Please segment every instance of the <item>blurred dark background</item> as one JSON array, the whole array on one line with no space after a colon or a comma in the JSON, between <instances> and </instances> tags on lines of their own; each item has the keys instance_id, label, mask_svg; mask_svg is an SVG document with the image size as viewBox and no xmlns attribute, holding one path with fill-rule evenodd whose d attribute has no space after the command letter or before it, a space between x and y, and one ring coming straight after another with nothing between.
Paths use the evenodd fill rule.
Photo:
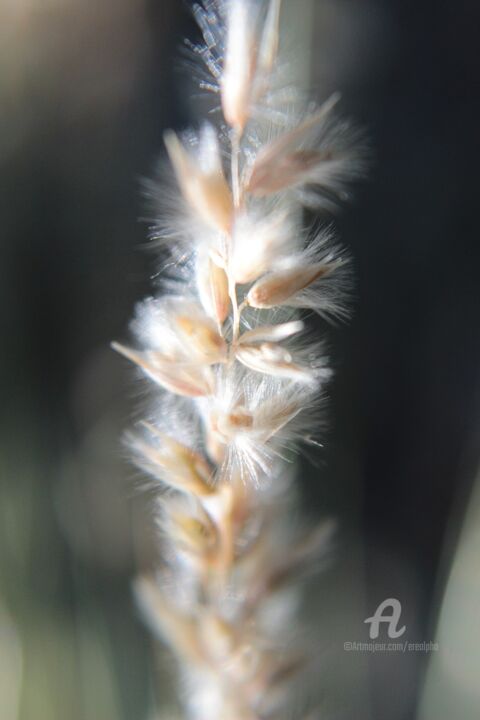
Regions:
<instances>
[{"instance_id":1,"label":"blurred dark background","mask_svg":"<svg viewBox=\"0 0 480 720\"><path fill-rule=\"evenodd\" d=\"M165 660L155 660L131 598L130 583L139 566L152 562L152 522L148 499L138 494L119 439L129 420L137 389L125 365L108 349L111 339L125 337L134 302L150 292L156 263L145 247L144 203L140 191L142 178L153 174L165 127L183 127L195 120L190 80L178 57L182 37L196 35L187 5L179 0L0 0L0 205L2 213L0 311L4 349L1 356L2 402L0 445L0 713L1 720L130 720L150 717ZM461 542L461 527L470 501L479 456L480 307L477 162L479 115L478 3L415 0L314 0L311 56L313 92L320 99L340 88L343 112L367 128L372 147L371 173L337 223L354 258L357 287L353 321L331 333L336 375L331 398L331 427L320 463L305 468L300 480L312 514L332 514L340 520L337 562L318 587L318 604L334 611L326 652L332 695L327 702L334 716L394 720L414 719L421 701L429 658L426 654L345 656L343 642L367 639L364 621L387 596L401 599L409 640L433 640L449 572ZM478 567L467 576L472 590L480 583ZM473 695L472 704L480 713L480 697ZM478 599L471 616L478 625Z\"/></svg>"}]
</instances>

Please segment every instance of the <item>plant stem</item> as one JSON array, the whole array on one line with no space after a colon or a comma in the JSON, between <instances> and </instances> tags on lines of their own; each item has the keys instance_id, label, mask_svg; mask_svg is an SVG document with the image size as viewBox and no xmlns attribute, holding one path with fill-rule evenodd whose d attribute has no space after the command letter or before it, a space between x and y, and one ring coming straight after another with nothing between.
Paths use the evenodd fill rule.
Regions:
<instances>
[{"instance_id":1,"label":"plant stem","mask_svg":"<svg viewBox=\"0 0 480 720\"><path fill-rule=\"evenodd\" d=\"M233 201L236 215L241 203L240 176L239 168L240 150L240 143L241 137L238 131L233 130L231 136L231 177ZM238 305L236 290L236 284L231 269L231 261L233 238L231 233L229 247L229 262L228 279L229 295L232 303L233 319L232 346L234 348L238 339L240 327L240 313Z\"/></svg>"}]
</instances>

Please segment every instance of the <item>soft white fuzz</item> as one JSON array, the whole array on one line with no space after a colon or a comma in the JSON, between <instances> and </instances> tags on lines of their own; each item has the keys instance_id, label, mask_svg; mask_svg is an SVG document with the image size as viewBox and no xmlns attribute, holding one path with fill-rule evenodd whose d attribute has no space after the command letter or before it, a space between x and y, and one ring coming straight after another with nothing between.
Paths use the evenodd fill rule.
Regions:
<instances>
[{"instance_id":1,"label":"soft white fuzz","mask_svg":"<svg viewBox=\"0 0 480 720\"><path fill-rule=\"evenodd\" d=\"M133 327L140 349L113 345L153 382L151 415L128 440L135 459L158 489L158 523L164 563L156 576L137 580L138 599L153 630L171 647L178 659L186 715L194 720L262 720L291 717L292 683L306 659L295 634L296 584L299 572L325 546L326 528L300 531L292 526L291 460L298 442L309 439L318 423L318 402L330 374L320 342L309 340L297 310L310 309L330 319L345 315L346 256L334 242L331 227L308 233L302 223L302 206L328 208L345 194L345 182L358 175L362 166L351 131L334 117L336 95L317 108L303 104L295 92L282 87L282 70L278 60L280 0L263 3L252 0L205 0L193 8L204 37L204 44L189 47L203 61L210 77L203 76L201 86L218 93L224 121L218 128L205 122L196 133L166 133L165 142L176 182L158 222L158 236L170 252L167 292L139 305Z\"/></svg>"}]
</instances>

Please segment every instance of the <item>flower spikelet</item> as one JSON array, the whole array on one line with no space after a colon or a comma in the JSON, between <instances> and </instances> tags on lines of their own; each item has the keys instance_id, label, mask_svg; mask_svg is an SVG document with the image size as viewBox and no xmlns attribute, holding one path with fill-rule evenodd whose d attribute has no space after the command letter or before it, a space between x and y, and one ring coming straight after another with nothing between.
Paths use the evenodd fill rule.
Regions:
<instances>
[{"instance_id":1,"label":"flower spikelet","mask_svg":"<svg viewBox=\"0 0 480 720\"><path fill-rule=\"evenodd\" d=\"M325 549L331 525L298 532L290 521L295 503L292 462L302 442L310 442L319 421L319 406L331 373L322 341L310 337L302 310L314 311L328 320L346 317L348 304L349 257L336 241L331 225L320 222L318 231L308 231L303 225L304 206L330 211L344 197L348 182L362 173L362 154L356 149L356 133L336 116L337 93L318 106L290 101L292 94L280 91L282 52L279 40L281 0L205 0L192 6L204 43L188 43L195 60L202 60L201 88L218 93L219 125L204 122L198 131L164 134L175 190L169 195L160 188L157 198L170 197L156 225L156 236L169 250L169 271L161 292L139 304L132 326L132 344L114 343L113 348L135 365L147 382L151 401L148 415L127 438L136 465L150 477L162 554L162 569L135 582L136 596L152 631L171 648L181 669L185 716L193 720L253 720L290 717L295 701L293 687L308 659L294 629L300 577Z\"/></svg>"}]
</instances>

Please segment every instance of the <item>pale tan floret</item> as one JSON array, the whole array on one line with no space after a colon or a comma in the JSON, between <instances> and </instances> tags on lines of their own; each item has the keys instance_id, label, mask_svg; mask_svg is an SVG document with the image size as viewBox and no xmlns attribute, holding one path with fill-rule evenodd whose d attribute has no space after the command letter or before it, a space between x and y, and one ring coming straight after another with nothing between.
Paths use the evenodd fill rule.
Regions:
<instances>
[{"instance_id":1,"label":"pale tan floret","mask_svg":"<svg viewBox=\"0 0 480 720\"><path fill-rule=\"evenodd\" d=\"M249 118L252 91L257 63L255 29L252 25L252 4L247 0L232 0L231 10L228 23L226 51L221 82L221 98L223 112L226 122L241 135Z\"/></svg>"},{"instance_id":2,"label":"pale tan floret","mask_svg":"<svg viewBox=\"0 0 480 720\"><path fill-rule=\"evenodd\" d=\"M279 31L280 13L282 0L271 0L267 13L263 30L262 37L258 54L258 69L262 80L267 83L270 77L277 59L279 42Z\"/></svg>"},{"instance_id":3,"label":"pale tan floret","mask_svg":"<svg viewBox=\"0 0 480 720\"><path fill-rule=\"evenodd\" d=\"M239 344L246 344L248 345L256 343L280 341L300 332L304 329L304 323L298 319L290 322L276 325L261 325L254 329L244 332L239 339Z\"/></svg>"},{"instance_id":4,"label":"pale tan floret","mask_svg":"<svg viewBox=\"0 0 480 720\"><path fill-rule=\"evenodd\" d=\"M146 461L152 471L157 470L159 476L166 483L172 485L175 489L201 497L210 495L213 491L213 469L201 454L186 446L147 422L142 422L144 426L156 441L155 446L139 438L134 438L132 445L134 450L138 457Z\"/></svg>"},{"instance_id":5,"label":"pale tan floret","mask_svg":"<svg viewBox=\"0 0 480 720\"><path fill-rule=\"evenodd\" d=\"M208 368L203 367L196 364L181 364L177 360L164 356L160 352L150 351L140 353L130 349L118 343L112 343L112 348L140 367L146 375L170 392L187 397L200 397L211 394L213 390L213 379Z\"/></svg>"},{"instance_id":6,"label":"pale tan floret","mask_svg":"<svg viewBox=\"0 0 480 720\"><path fill-rule=\"evenodd\" d=\"M325 278L341 265L341 260L332 262L324 261L269 273L255 283L248 293L246 300L251 307L258 308L272 308L276 306L287 304L296 294L305 289L321 278Z\"/></svg>"},{"instance_id":7,"label":"pale tan floret","mask_svg":"<svg viewBox=\"0 0 480 720\"><path fill-rule=\"evenodd\" d=\"M227 31L226 51L220 85L222 110L226 121L234 130L238 136L242 135L255 109L256 104L260 102L270 83L271 76L277 59L279 39L279 25L281 0L270 0L263 27L260 31L258 25L257 11L253 0L231 0Z\"/></svg>"},{"instance_id":8,"label":"pale tan floret","mask_svg":"<svg viewBox=\"0 0 480 720\"><path fill-rule=\"evenodd\" d=\"M196 317L178 314L174 320L190 348L199 353L207 362L216 363L225 361L227 351L227 346L224 340L219 333L215 325L211 324L207 318L200 320Z\"/></svg>"},{"instance_id":9,"label":"pale tan floret","mask_svg":"<svg viewBox=\"0 0 480 720\"><path fill-rule=\"evenodd\" d=\"M185 199L202 220L212 227L228 233L231 229L233 206L231 193L224 174L218 149L212 144L204 151L210 153L206 159L210 165L205 169L198 163L184 147L174 132L168 131L165 135L165 143L181 190Z\"/></svg>"},{"instance_id":10,"label":"pale tan floret","mask_svg":"<svg viewBox=\"0 0 480 720\"><path fill-rule=\"evenodd\" d=\"M280 378L286 378L303 382L312 382L314 379L314 374L311 369L295 362L290 352L278 344L270 342L265 342L249 345L244 342L237 347L236 354L237 359L245 366L255 371L268 374Z\"/></svg>"},{"instance_id":11,"label":"pale tan floret","mask_svg":"<svg viewBox=\"0 0 480 720\"><path fill-rule=\"evenodd\" d=\"M213 261L208 254L197 262L197 283L200 299L205 310L209 316L215 319L220 326L222 325L228 316L230 308L230 299L228 287L228 279L225 270Z\"/></svg>"},{"instance_id":12,"label":"pale tan floret","mask_svg":"<svg viewBox=\"0 0 480 720\"><path fill-rule=\"evenodd\" d=\"M178 509L173 504L172 509L167 504L166 511L166 518L163 523L164 533L173 547L187 554L198 558L202 561L214 555L218 545L218 532L213 522L199 505L196 510L196 515L193 515L186 510Z\"/></svg>"},{"instance_id":13,"label":"pale tan floret","mask_svg":"<svg viewBox=\"0 0 480 720\"><path fill-rule=\"evenodd\" d=\"M308 116L301 124L290 131L281 135L259 151L251 168L246 186L247 191L258 197L263 197L294 186L307 180L313 168L322 163L333 159L333 149L318 152L314 149L305 148L301 146L313 132L324 123L339 99L339 95L335 94L328 100L313 114Z\"/></svg>"}]
</instances>

